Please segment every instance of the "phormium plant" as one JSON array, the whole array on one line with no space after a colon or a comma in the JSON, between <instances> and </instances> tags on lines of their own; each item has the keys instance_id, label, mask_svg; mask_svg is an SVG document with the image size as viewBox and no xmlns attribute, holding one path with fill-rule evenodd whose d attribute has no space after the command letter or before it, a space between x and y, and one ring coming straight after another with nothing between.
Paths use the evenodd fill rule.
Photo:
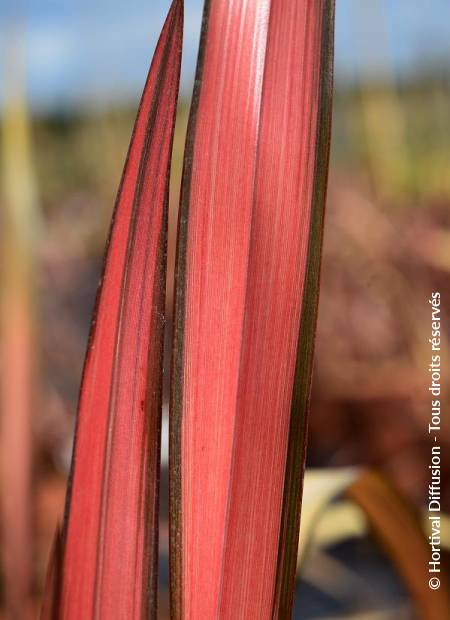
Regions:
<instances>
[{"instance_id":1,"label":"phormium plant","mask_svg":"<svg viewBox=\"0 0 450 620\"><path fill-rule=\"evenodd\" d=\"M166 244L169 170L180 72L183 6L179 0L175 0L168 16L156 50L142 98L117 199L85 364L78 412L71 473L68 487L66 513L61 542L55 549L61 548L59 579L50 579L56 590L50 598L55 601L56 617L78 620L86 618L142 618L154 615L156 604L157 539L163 331L164 319Z\"/></svg>"},{"instance_id":2,"label":"phormium plant","mask_svg":"<svg viewBox=\"0 0 450 620\"><path fill-rule=\"evenodd\" d=\"M316 314L330 133L334 0L206 0L197 71L185 155L178 234L170 432L171 615L178 620L290 618L296 563L309 396ZM156 618L157 525L168 181L180 68L183 0L174 0L159 41L143 94L115 208L83 376L65 519L50 566L43 617L71 619Z\"/></svg>"}]
</instances>

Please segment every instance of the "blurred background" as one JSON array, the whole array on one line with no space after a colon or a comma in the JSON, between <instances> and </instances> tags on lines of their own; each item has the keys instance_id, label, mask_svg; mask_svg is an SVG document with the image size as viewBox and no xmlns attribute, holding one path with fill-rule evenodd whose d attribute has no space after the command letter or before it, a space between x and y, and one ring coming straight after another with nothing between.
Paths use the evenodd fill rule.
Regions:
<instances>
[{"instance_id":1,"label":"blurred background","mask_svg":"<svg viewBox=\"0 0 450 620\"><path fill-rule=\"evenodd\" d=\"M166 0L0 0L0 105L1 121L0 268L1 424L0 428L2 553L0 591L1 618L24 618L38 605L53 533L62 513L81 370L108 226L141 91L168 5ZM355 467L375 469L387 477L418 513L426 506L431 446L428 441L429 404L428 381L430 314L428 300L433 290L441 291L444 369L448 368L450 235L450 4L447 0L337 0L333 134L315 366L311 407L308 466L317 469L312 495L322 492L336 472L345 472L327 498L340 496L357 475ZM317 618L421 618L413 608L410 592L384 547L361 522L361 513L349 508L342 519L327 519L335 531L324 547L317 544L300 565L295 618ZM185 41L181 93L174 150L170 211L168 309L170 315L177 209L185 130L194 75L202 6L201 0L186 0ZM450 512L450 409L449 374L442 374L442 478L443 510ZM167 617L167 474L163 475L161 520L161 618ZM167 460L167 440L163 446L163 459Z\"/></svg>"}]
</instances>

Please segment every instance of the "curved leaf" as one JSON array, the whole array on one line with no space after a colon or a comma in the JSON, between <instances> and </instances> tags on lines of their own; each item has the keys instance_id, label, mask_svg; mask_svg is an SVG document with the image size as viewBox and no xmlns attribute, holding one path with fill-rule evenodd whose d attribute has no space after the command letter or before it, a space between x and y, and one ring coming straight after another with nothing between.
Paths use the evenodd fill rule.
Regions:
<instances>
[{"instance_id":1,"label":"curved leaf","mask_svg":"<svg viewBox=\"0 0 450 620\"><path fill-rule=\"evenodd\" d=\"M174 0L158 43L143 94L117 199L86 359L81 391L63 538L63 560L59 618L76 620L93 618L126 619L156 616L157 536L160 432L168 190L169 172L180 71L183 7L182 0Z\"/></svg>"}]
</instances>

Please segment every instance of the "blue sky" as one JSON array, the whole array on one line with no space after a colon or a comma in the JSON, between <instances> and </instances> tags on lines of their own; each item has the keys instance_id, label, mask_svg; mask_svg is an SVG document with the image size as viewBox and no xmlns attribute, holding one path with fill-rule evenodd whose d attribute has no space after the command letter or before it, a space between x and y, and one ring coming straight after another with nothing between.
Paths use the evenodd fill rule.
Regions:
<instances>
[{"instance_id":1,"label":"blue sky","mask_svg":"<svg viewBox=\"0 0 450 620\"><path fill-rule=\"evenodd\" d=\"M83 101L102 103L111 100L136 98L141 90L153 50L170 0L0 0L0 66L0 72L11 57L11 41L17 36L23 43L26 64L27 88L31 104L38 108L76 105ZM338 80L351 79L359 75L376 74L391 76L413 72L422 66L438 60L450 66L450 1L443 0L337 0L336 33L336 75ZM203 0L186 0L185 42L182 84L185 92L189 92L194 69Z\"/></svg>"}]
</instances>

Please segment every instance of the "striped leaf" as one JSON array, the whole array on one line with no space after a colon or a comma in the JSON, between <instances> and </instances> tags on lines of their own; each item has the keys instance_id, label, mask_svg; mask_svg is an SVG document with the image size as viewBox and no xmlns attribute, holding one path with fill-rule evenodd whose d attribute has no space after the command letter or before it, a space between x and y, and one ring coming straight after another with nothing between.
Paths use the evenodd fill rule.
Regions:
<instances>
[{"instance_id":1,"label":"striped leaf","mask_svg":"<svg viewBox=\"0 0 450 620\"><path fill-rule=\"evenodd\" d=\"M157 46L140 105L117 199L84 369L77 420L76 433L62 542L63 548L59 618L74 620L94 618L111 620L156 617L157 537L160 430L168 191L169 173L180 69L183 10L182 0L174 0Z\"/></svg>"},{"instance_id":2,"label":"striped leaf","mask_svg":"<svg viewBox=\"0 0 450 620\"><path fill-rule=\"evenodd\" d=\"M187 138L179 223L171 413L171 577L173 618L189 620L290 618L295 574L308 405L316 314L330 132L332 48L334 9L332 0L254 0L206 0L195 89Z\"/></svg>"}]
</instances>

